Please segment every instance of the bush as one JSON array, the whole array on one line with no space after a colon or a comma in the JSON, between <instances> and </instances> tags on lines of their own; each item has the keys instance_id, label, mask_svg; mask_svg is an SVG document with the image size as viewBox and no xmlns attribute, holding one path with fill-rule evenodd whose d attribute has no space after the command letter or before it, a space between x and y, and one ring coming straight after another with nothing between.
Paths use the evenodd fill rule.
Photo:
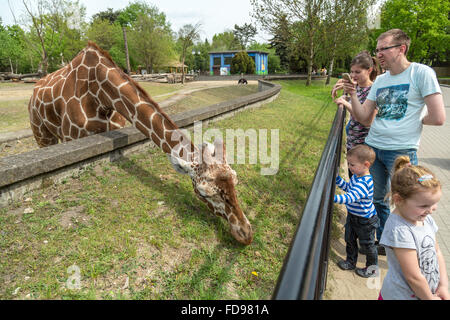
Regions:
<instances>
[{"instance_id":1,"label":"bush","mask_svg":"<svg viewBox=\"0 0 450 320\"><path fill-rule=\"evenodd\" d=\"M231 71L230 69L231 74L241 74L239 73L248 74L253 74L256 72L256 68L255 64L253 60L245 51L241 51L236 54L232 59L231 66Z\"/></svg>"}]
</instances>

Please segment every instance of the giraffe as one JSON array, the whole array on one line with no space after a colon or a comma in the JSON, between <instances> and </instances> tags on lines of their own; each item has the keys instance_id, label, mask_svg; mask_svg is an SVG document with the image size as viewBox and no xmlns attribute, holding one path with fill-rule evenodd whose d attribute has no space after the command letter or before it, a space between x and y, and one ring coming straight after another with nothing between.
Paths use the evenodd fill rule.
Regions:
<instances>
[{"instance_id":1,"label":"giraffe","mask_svg":"<svg viewBox=\"0 0 450 320\"><path fill-rule=\"evenodd\" d=\"M241 243L247 245L252 242L253 234L251 225L239 206L235 188L237 181L236 173L227 163L224 141L217 140L212 143L204 143L199 146L194 146L190 139L185 135L159 106L142 88L116 65L108 53L89 40L87 46L67 65L37 82L28 106L32 131L39 147L44 147L81 138L98 133L122 128L128 121L136 128L148 137L165 152L176 171L190 176L195 193L208 207L212 212L229 222L231 235Z\"/></svg>"}]
</instances>

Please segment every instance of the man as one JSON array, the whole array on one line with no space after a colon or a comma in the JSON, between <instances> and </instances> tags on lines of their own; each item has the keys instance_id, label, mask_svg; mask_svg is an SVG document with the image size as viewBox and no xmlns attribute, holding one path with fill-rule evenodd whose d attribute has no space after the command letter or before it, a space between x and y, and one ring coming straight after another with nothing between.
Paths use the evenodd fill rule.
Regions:
<instances>
[{"instance_id":1,"label":"man","mask_svg":"<svg viewBox=\"0 0 450 320\"><path fill-rule=\"evenodd\" d=\"M377 40L376 56L386 73L377 77L365 102L361 105L358 100L355 86L347 81L344 85L344 91L350 94L354 117L362 124L371 127L365 143L372 147L376 154L376 159L370 170L374 183L374 202L381 226L377 229L377 239L380 239L386 221L390 213L389 203L384 199L390 188L390 176L395 159L401 155L409 155L412 165L417 165L417 152L423 125L443 125L446 117L442 93L434 71L428 66L408 61L406 55L410 45L410 39L401 29L392 29L380 35ZM382 247L378 247L380 254L385 254ZM342 97L337 99L335 103L339 103Z\"/></svg>"}]
</instances>

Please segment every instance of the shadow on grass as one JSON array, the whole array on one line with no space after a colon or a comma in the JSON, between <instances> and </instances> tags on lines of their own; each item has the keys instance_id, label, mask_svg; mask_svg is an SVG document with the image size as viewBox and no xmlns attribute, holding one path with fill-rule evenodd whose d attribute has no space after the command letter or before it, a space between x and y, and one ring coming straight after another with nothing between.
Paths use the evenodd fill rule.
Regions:
<instances>
[{"instance_id":1,"label":"shadow on grass","mask_svg":"<svg viewBox=\"0 0 450 320\"><path fill-rule=\"evenodd\" d=\"M301 211L306 199L302 196L300 191L309 192L316 167L314 167L311 178L293 174L293 170L298 162L298 159L307 154L311 151L308 145L318 143L325 145L326 137L326 132L321 135L317 132L320 128L320 123L330 103L328 102L323 104L311 118L304 122L304 125L300 125L290 134L297 137L289 149L283 149L282 141L280 141L280 157L279 170L277 176L268 176L258 175L246 181L247 186L260 185L264 180L265 192L274 195L286 196L283 192L288 187L290 193L294 196L290 200L295 202L294 206L297 210ZM301 212L296 212L296 216L290 215L286 217L289 223L298 224ZM272 200L270 196L265 202L268 206ZM319 158L316 162L318 166ZM332 124L330 122L330 129Z\"/></svg>"},{"instance_id":2,"label":"shadow on grass","mask_svg":"<svg viewBox=\"0 0 450 320\"><path fill-rule=\"evenodd\" d=\"M294 144L294 147L290 150L286 152L287 156L280 160L280 164L283 168L283 164L289 163L293 160L299 158L304 152L306 146L312 141L323 141L323 137L315 135L317 131L319 122L323 117L327 108L330 103L329 102L322 104L321 108L315 113L309 122L304 126L299 126L295 132L298 137ZM330 129L332 124L330 122Z\"/></svg>"},{"instance_id":3,"label":"shadow on grass","mask_svg":"<svg viewBox=\"0 0 450 320\"><path fill-rule=\"evenodd\" d=\"M135 177L144 185L150 189L164 192L170 200L165 203L170 204L177 214L184 219L190 216L196 220L204 221L212 228L214 228L219 239L224 243L240 247L241 245L234 240L228 229L228 223L222 218L213 214L197 197L194 192L192 187L188 189L181 184L177 184L168 180L163 181L157 176L151 172L141 167L138 162L127 157L122 157L119 161L111 163ZM122 166L119 164L126 162L131 165Z\"/></svg>"}]
</instances>

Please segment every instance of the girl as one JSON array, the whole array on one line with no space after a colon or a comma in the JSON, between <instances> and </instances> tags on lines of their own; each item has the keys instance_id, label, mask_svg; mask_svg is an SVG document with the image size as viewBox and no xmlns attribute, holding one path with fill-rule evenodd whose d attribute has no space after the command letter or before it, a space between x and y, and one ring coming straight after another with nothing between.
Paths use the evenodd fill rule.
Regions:
<instances>
[{"instance_id":1,"label":"girl","mask_svg":"<svg viewBox=\"0 0 450 320\"><path fill-rule=\"evenodd\" d=\"M358 98L361 103L364 103L372 85L374 80L380 72L379 64L376 58L372 57L368 51L362 51L351 62L351 71L350 75L353 81L357 83L356 89ZM341 104L345 106L351 115L350 119L346 127L347 137L346 145L347 151L349 150L357 144L363 144L370 128L364 126L354 119L350 102L348 102L344 95L335 100L336 104ZM336 99L337 91L343 88L343 80L341 79L333 86L332 95Z\"/></svg>"},{"instance_id":2,"label":"girl","mask_svg":"<svg viewBox=\"0 0 450 320\"><path fill-rule=\"evenodd\" d=\"M410 159L406 156L399 156L394 163L394 172L391 182L391 205L395 205L395 209L387 220L380 242L386 249L388 265L388 271L384 280L379 299L433 299L437 300L442 299L446 300L450 299L450 295L448 291L448 280L444 258L439 248L435 235L438 228L430 214L436 209L441 196L441 184L431 171L419 165L415 166L410 164Z\"/></svg>"}]
</instances>

